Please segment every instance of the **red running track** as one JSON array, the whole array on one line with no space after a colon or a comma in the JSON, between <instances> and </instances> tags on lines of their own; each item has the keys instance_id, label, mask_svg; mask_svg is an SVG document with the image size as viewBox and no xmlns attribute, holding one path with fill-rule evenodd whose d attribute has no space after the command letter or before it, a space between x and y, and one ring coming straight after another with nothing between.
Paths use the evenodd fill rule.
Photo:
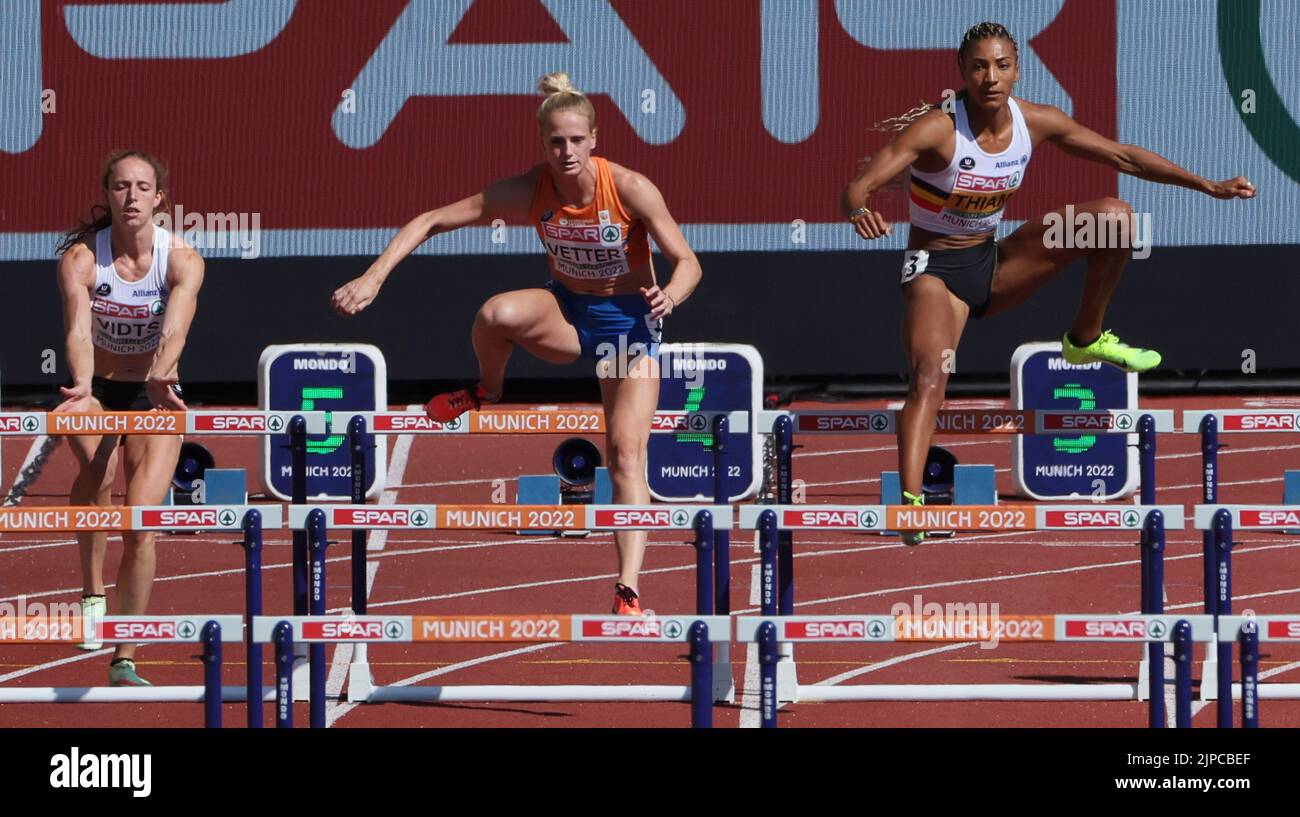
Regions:
<instances>
[{"instance_id":1,"label":"red running track","mask_svg":"<svg viewBox=\"0 0 1300 817\"><path fill-rule=\"evenodd\" d=\"M871 534L808 533L796 536L797 612L813 614L886 613L897 602L998 604L1001 614L1135 612L1138 604L1137 542L1116 533L1029 533L966 534L914 548ZM611 601L615 562L611 534L576 540L458 532L371 534L369 612L403 614L606 612ZM799 645L797 659L802 683L981 683L1134 682L1141 648L1135 645L1003 644L988 650L976 645ZM386 645L369 648L376 683L503 684L685 684L684 650L672 645ZM389 490L399 503L490 502L495 489L512 501L515 476L547 472L555 439L543 436L390 438ZM1137 703L843 703L782 706L782 726L1145 726L1146 705ZM327 709L332 726L554 727L685 726L690 720L686 704L344 704L340 698ZM158 573L149 610L161 614L242 612L242 554L234 536L159 536ZM810 502L867 503L879 501L879 471L895 467L893 440L882 436L800 438L793 466ZM1233 555L1235 610L1271 614L1300 613L1300 540L1276 534L1241 532ZM71 535L0 534L0 600L76 601L81 580ZM1282 500L1282 471L1300 460L1300 439L1287 434L1224 435L1220 501L1274 503ZM9 705L0 705L0 726L201 726L201 706L190 704ZM109 652L88 654L57 646L6 646L0 654L0 684L83 687L105 683ZM693 550L684 539L654 533L641 582L646 605L665 613L688 612L693 604ZM1198 613L1202 596L1199 531L1170 531L1166 561L1166 611ZM1194 504L1199 498L1199 441L1195 435L1167 434L1159 436L1159 502ZM758 725L756 657L747 645L732 645L737 704L714 709L718 726ZM156 684L201 684L193 647L158 645L139 650L140 672ZM267 534L264 582L267 614L291 611L288 532ZM752 537L732 532L732 612L757 612L757 560ZM1003 494L1010 493L1011 437L944 437L961 462L994 462ZM66 446L57 448L22 503L64 504L75 471ZM255 492L261 443L256 437L203 439L222 467L246 465ZM1261 680L1300 683L1300 650L1261 644ZM1150 408L1188 409L1300 404L1283 398L1155 399L1143 401ZM347 543L331 548L329 607L340 614L350 602ZM1261 720L1265 726L1300 726L1300 702L1264 701ZM3 438L3 483L11 486L32 440ZM245 655L241 645L226 645L226 684L243 685ZM331 692L338 696L351 647L331 649ZM1196 726L1213 726L1215 706L1196 704ZM230 704L223 717L230 726L246 723L243 705ZM112 539L106 571L111 584L120 554L120 539ZM1002 407L1001 401L953 400L946 405ZM888 403L870 401L836 408L878 408ZM297 706L296 723L307 724L307 705ZM274 678L267 649L266 679Z\"/></svg>"}]
</instances>

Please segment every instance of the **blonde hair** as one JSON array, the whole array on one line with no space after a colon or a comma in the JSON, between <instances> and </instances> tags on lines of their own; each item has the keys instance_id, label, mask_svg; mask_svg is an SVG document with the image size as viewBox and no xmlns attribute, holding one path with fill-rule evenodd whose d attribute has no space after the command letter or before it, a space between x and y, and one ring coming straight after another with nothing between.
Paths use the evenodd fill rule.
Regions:
<instances>
[{"instance_id":1,"label":"blonde hair","mask_svg":"<svg viewBox=\"0 0 1300 817\"><path fill-rule=\"evenodd\" d=\"M545 125L551 115L555 113L573 110L580 112L588 119L590 128L594 130L596 126L596 117L594 108L586 96L573 85L568 74L564 72L553 72L540 77L537 86L538 92L546 97L539 107L537 114L539 125Z\"/></svg>"}]
</instances>

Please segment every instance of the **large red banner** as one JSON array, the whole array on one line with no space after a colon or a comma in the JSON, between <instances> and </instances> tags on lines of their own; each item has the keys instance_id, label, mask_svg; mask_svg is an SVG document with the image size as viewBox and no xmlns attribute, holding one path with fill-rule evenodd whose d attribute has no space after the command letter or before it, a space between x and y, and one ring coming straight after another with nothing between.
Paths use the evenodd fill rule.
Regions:
<instances>
[{"instance_id":1,"label":"large red banner","mask_svg":"<svg viewBox=\"0 0 1300 817\"><path fill-rule=\"evenodd\" d=\"M960 85L954 54L960 32L976 20L951 20L952 41L944 47L874 47L860 42L875 24L859 4L792 0L775 20L758 0L597 0L567 4L540 0L283 2L228 3L222 25L195 38L215 51L211 56L167 56L181 32L151 30L137 4L42 2L33 46L5 56L34 71L54 110L41 113L31 141L0 152L0 182L8 194L0 209L0 233L30 233L66 230L98 197L100 162L115 147L139 147L157 153L171 166L174 198L188 211L260 213L263 230L393 228L419 212L474 192L491 180L537 163L542 157L534 116L540 98L523 92L537 79L538 53L518 46L548 43L554 70L572 70L576 85L592 88L599 117L599 153L648 175L660 186L681 223L740 224L838 221L837 195L859 162L889 139L871 125ZM1112 138L1116 129L1115 12L1112 2L1069 0L1039 31L1022 34L1021 45L1069 96L1074 118ZM1117 191L1114 171L1045 149L1036 154L1027 185L1008 207L1012 219ZM251 39L229 57L216 53L243 22L269 30L264 45ZM880 207L893 221L906 219L904 196L886 193ZM466 6L445 37L439 26ZM895 24L881 16L881 32Z\"/></svg>"}]
</instances>

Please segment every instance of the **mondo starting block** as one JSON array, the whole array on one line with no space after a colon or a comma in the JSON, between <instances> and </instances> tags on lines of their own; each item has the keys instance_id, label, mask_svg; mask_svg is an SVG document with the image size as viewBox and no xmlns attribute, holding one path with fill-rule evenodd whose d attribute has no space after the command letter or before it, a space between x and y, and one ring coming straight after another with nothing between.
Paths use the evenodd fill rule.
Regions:
<instances>
[{"instance_id":1,"label":"mondo starting block","mask_svg":"<svg viewBox=\"0 0 1300 817\"><path fill-rule=\"evenodd\" d=\"M391 701L465 702L472 701L529 702L609 701L628 702L671 701L692 703L692 727L712 726L713 672L709 644L731 642L731 620L725 616L629 616L541 615L467 616L256 617L252 623L254 641L277 645L277 727L292 727L292 664L294 643L500 643L593 642L616 643L689 643L691 683L679 686L650 685L602 686L563 685L417 686L373 686L359 699L349 694L349 699L372 703ZM311 725L319 729L325 725L325 675L311 678Z\"/></svg>"},{"instance_id":2,"label":"mondo starting block","mask_svg":"<svg viewBox=\"0 0 1300 817\"><path fill-rule=\"evenodd\" d=\"M1056 642L1173 644L1178 672L1175 685L1177 726L1190 728L1192 711L1192 643L1214 641L1216 625L1212 616L1094 615L1050 614L1046 615L969 617L957 616L741 616L736 619L736 640L758 643L760 652L762 726L772 729L777 725L778 692L776 667L779 644L795 642L816 643L873 643ZM873 701L1139 701L1139 684L1000 684L798 685L792 702ZM1163 725L1163 682L1152 677L1148 694L1151 726Z\"/></svg>"},{"instance_id":3,"label":"mondo starting block","mask_svg":"<svg viewBox=\"0 0 1300 817\"><path fill-rule=\"evenodd\" d=\"M203 645L204 684L195 686L93 687L0 687L0 703L119 703L200 702L205 704L205 727L221 727L221 703L247 701L247 690L222 688L222 643L238 642L244 639L244 616L198 614L183 616L109 616L86 623L93 637L105 643L194 643ZM47 616L15 618L0 617L0 644L75 643L83 640L83 619ZM274 690L263 690L269 700Z\"/></svg>"}]
</instances>

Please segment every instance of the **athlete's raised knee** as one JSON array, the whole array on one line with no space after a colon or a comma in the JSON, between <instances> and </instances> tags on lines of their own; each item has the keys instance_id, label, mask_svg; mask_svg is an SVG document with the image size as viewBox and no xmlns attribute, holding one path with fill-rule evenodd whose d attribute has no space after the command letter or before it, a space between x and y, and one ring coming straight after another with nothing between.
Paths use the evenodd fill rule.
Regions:
<instances>
[{"instance_id":1,"label":"athlete's raised knee","mask_svg":"<svg viewBox=\"0 0 1300 817\"><path fill-rule=\"evenodd\" d=\"M526 326L529 319L528 310L522 307L517 300L506 295L497 295L487 300L480 309L476 317L476 323L493 329L518 330Z\"/></svg>"}]
</instances>

